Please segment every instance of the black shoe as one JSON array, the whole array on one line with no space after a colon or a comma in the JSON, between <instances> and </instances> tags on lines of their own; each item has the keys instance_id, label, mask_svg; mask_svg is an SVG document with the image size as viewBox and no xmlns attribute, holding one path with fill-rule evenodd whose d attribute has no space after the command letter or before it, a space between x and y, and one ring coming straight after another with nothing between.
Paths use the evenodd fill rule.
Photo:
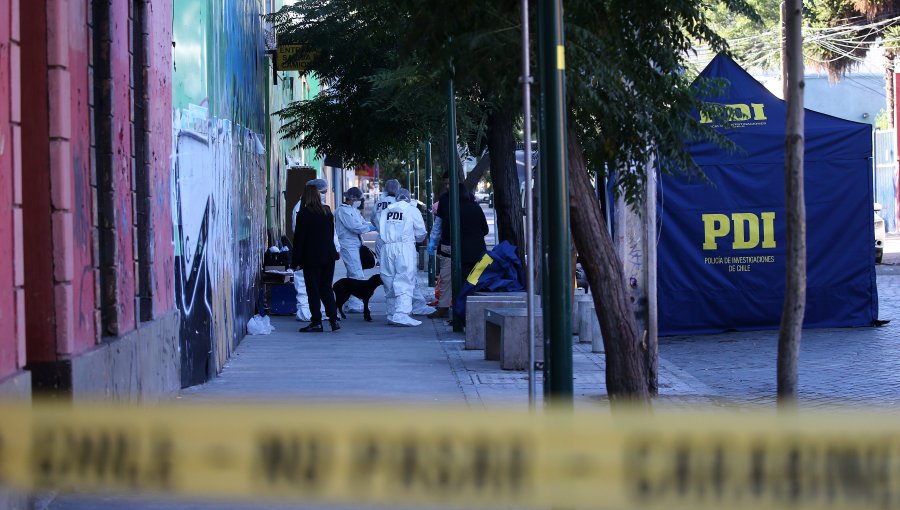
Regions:
<instances>
[{"instance_id":1,"label":"black shoe","mask_svg":"<svg viewBox=\"0 0 900 510\"><path fill-rule=\"evenodd\" d=\"M323 332L323 326L321 322L313 322L309 324L309 325L299 329L299 332L305 333L308 332Z\"/></svg>"},{"instance_id":2,"label":"black shoe","mask_svg":"<svg viewBox=\"0 0 900 510\"><path fill-rule=\"evenodd\" d=\"M340 323L336 320L332 319L330 321L331 329L332 333L341 329ZM321 329L321 324L320 327Z\"/></svg>"},{"instance_id":3,"label":"black shoe","mask_svg":"<svg viewBox=\"0 0 900 510\"><path fill-rule=\"evenodd\" d=\"M432 319L439 318L449 318L449 309L446 307L441 307L429 314L425 316Z\"/></svg>"}]
</instances>

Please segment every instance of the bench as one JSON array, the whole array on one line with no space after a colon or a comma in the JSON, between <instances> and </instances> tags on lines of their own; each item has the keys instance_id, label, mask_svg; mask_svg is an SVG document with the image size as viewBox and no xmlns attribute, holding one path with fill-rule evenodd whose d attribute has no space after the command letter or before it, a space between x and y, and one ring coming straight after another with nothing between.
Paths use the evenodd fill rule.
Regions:
<instances>
[{"instance_id":1,"label":"bench","mask_svg":"<svg viewBox=\"0 0 900 510\"><path fill-rule=\"evenodd\" d=\"M528 333L528 317L526 308L510 308L490 309L484 311L485 335L485 360L500 361L501 369L506 370L523 370L528 368L529 348ZM540 310L535 310L535 361L543 361L542 316Z\"/></svg>"},{"instance_id":2,"label":"bench","mask_svg":"<svg viewBox=\"0 0 900 510\"><path fill-rule=\"evenodd\" d=\"M479 350L485 348L485 310L489 308L513 308L526 306L525 292L514 292L488 293L484 292L472 295L467 297L466 304L465 343L463 347L467 350ZM538 296L535 300L536 307L540 306L540 301Z\"/></svg>"}]
</instances>

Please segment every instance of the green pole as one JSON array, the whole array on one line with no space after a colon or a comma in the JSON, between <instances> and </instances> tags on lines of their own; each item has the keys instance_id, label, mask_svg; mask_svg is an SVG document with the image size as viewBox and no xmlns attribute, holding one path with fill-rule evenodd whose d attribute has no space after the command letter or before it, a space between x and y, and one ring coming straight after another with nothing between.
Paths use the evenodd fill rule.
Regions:
<instances>
[{"instance_id":1,"label":"green pole","mask_svg":"<svg viewBox=\"0 0 900 510\"><path fill-rule=\"evenodd\" d=\"M542 86L538 86L538 144L539 150L537 188L539 195L539 227L542 233L540 251L541 289L541 304L542 310L550 310L549 290L550 286L549 265L549 237L542 228L549 223L547 203L548 203L547 188L547 161L543 154L547 137L546 130L546 89ZM542 338L544 351L543 378L543 394L546 401L551 395L549 374L552 363L552 354L550 350L550 334L551 328L548 321L543 318ZM543 39L543 27L542 23L536 23L537 33L537 45L536 43L538 74L537 79L539 83L541 79L540 70L544 68L545 57L542 46L538 43ZM537 2L537 20L543 19L545 10L544 2Z\"/></svg>"},{"instance_id":2,"label":"green pole","mask_svg":"<svg viewBox=\"0 0 900 510\"><path fill-rule=\"evenodd\" d=\"M452 288L451 308L453 327L453 332L461 332L463 328L461 318L453 311L457 297L462 285L461 234L459 219L460 200L458 187L459 181L457 166L458 159L457 146L457 138L454 85L453 80L453 65L451 60L450 67L450 76L448 80L448 165L450 192L449 194L450 204Z\"/></svg>"},{"instance_id":3,"label":"green pole","mask_svg":"<svg viewBox=\"0 0 900 510\"><path fill-rule=\"evenodd\" d=\"M538 5L543 8L539 14L538 23L541 28L539 43L542 53L539 72L543 92L544 130L545 138L542 142L542 158L546 163L545 171L547 179L542 184L547 200L541 204L544 211L542 231L549 246L546 261L549 286L544 288L549 304L543 315L545 331L549 331L549 345L545 345L545 367L546 395L556 403L571 403L573 394L571 317L572 283L569 207L567 184L565 84L565 73L562 0L538 0Z\"/></svg>"},{"instance_id":4,"label":"green pole","mask_svg":"<svg viewBox=\"0 0 900 510\"><path fill-rule=\"evenodd\" d=\"M425 141L425 176L426 198L426 218L429 235L433 227L434 220L433 213L433 165L431 149L431 142L430 138ZM428 272L429 287L435 287L436 283L436 278L435 255L429 255Z\"/></svg>"}]
</instances>

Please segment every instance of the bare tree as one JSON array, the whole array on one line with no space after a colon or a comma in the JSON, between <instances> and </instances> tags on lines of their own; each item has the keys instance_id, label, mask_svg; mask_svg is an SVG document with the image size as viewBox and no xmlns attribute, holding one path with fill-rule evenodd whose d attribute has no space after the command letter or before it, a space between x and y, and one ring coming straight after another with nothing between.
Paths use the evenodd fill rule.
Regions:
<instances>
[{"instance_id":1,"label":"bare tree","mask_svg":"<svg viewBox=\"0 0 900 510\"><path fill-rule=\"evenodd\" d=\"M787 218L787 252L785 297L780 327L777 366L777 393L779 406L788 406L795 403L797 392L799 352L806 301L806 242L803 156L804 152L804 67L801 26L802 22L802 0L786 0L784 29L785 35L785 64L783 68L788 75L784 77L787 108L785 139L785 207Z\"/></svg>"}]
</instances>

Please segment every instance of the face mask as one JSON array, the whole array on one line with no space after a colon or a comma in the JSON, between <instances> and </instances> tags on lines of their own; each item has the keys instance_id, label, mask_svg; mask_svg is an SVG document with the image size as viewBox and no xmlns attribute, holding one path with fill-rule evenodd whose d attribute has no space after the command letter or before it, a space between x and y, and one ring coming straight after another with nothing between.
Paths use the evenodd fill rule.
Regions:
<instances>
[{"instance_id":1,"label":"face mask","mask_svg":"<svg viewBox=\"0 0 900 510\"><path fill-rule=\"evenodd\" d=\"M326 193L320 193L321 202L322 204L326 204Z\"/></svg>"}]
</instances>

